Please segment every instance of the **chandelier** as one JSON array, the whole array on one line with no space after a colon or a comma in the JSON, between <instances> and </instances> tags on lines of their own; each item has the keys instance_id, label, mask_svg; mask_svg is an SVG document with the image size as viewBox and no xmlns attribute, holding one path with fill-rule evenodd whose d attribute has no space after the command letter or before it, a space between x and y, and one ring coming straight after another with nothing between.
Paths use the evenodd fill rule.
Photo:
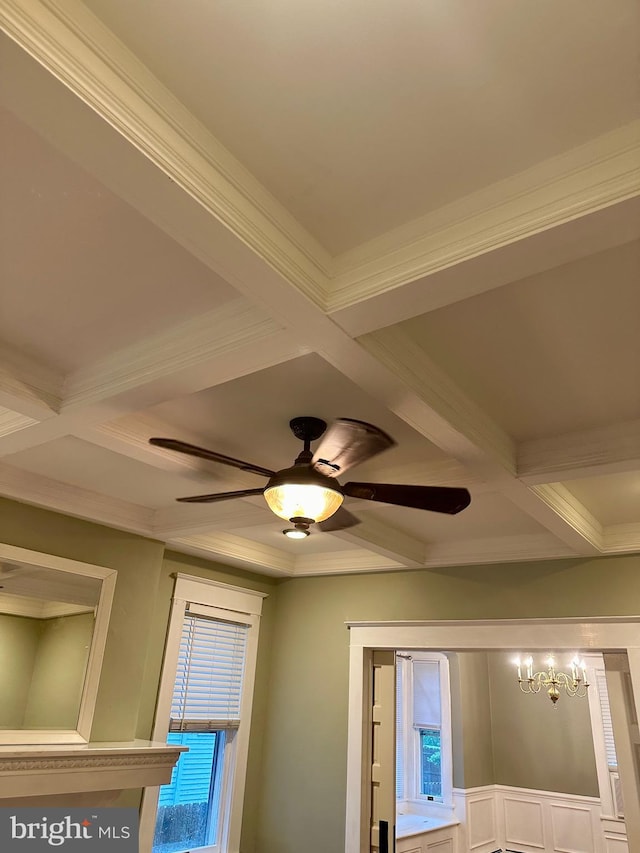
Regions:
<instances>
[{"instance_id":1,"label":"chandelier","mask_svg":"<svg viewBox=\"0 0 640 853\"><path fill-rule=\"evenodd\" d=\"M533 659L530 654L523 662L518 657L515 662L517 669L519 687L522 692L531 694L538 693L545 689L554 706L560 697L560 691L564 690L567 695L582 697L586 696L589 685L587 678L585 662L576 657L570 662L571 674L556 670L555 660L552 654L546 660L547 670L533 672ZM523 664L527 672L523 678L522 670Z\"/></svg>"}]
</instances>

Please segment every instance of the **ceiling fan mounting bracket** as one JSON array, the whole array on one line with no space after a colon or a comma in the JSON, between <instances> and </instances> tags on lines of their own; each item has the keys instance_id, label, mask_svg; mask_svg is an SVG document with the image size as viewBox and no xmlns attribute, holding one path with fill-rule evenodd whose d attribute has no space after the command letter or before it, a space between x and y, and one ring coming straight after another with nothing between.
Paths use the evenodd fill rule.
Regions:
<instances>
[{"instance_id":1,"label":"ceiling fan mounting bracket","mask_svg":"<svg viewBox=\"0 0 640 853\"><path fill-rule=\"evenodd\" d=\"M293 418L290 422L289 425L296 438L306 443L316 440L325 432L327 425L325 421L316 417L306 416Z\"/></svg>"}]
</instances>

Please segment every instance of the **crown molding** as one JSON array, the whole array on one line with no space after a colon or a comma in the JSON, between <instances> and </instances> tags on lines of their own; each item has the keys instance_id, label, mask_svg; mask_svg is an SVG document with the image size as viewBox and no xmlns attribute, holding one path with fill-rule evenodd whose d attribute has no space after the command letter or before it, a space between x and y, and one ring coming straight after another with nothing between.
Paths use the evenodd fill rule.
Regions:
<instances>
[{"instance_id":1,"label":"crown molding","mask_svg":"<svg viewBox=\"0 0 640 853\"><path fill-rule=\"evenodd\" d=\"M4 463L0 463L0 495L24 503L30 504L86 520L148 536L153 536L153 510L128 502L36 474Z\"/></svg>"},{"instance_id":2,"label":"crown molding","mask_svg":"<svg viewBox=\"0 0 640 853\"><path fill-rule=\"evenodd\" d=\"M606 427L573 432L549 438L531 440L520 444L517 449L518 478L531 485L640 470L640 419Z\"/></svg>"},{"instance_id":3,"label":"crown molding","mask_svg":"<svg viewBox=\"0 0 640 853\"><path fill-rule=\"evenodd\" d=\"M58 412L61 402L61 391L63 383L63 376L45 365L8 346L0 344L0 405L34 423L53 416ZM13 421L15 429L23 428L15 425L18 421ZM0 433L7 434L14 429L10 429Z\"/></svg>"},{"instance_id":4,"label":"crown molding","mask_svg":"<svg viewBox=\"0 0 640 853\"><path fill-rule=\"evenodd\" d=\"M363 549L362 551L350 550L335 552L328 552L312 555L300 556L295 559L295 565L294 576L317 576L322 575L397 570L406 570L406 566L394 560L379 554L372 553Z\"/></svg>"},{"instance_id":5,"label":"crown molding","mask_svg":"<svg viewBox=\"0 0 640 853\"><path fill-rule=\"evenodd\" d=\"M324 304L330 258L324 249L215 137L207 130L97 17L80 3L68 8L57 0L4 0L0 20L8 35L225 225L317 305Z\"/></svg>"},{"instance_id":6,"label":"crown molding","mask_svg":"<svg viewBox=\"0 0 640 853\"><path fill-rule=\"evenodd\" d=\"M354 527L331 533L334 537L356 545L405 567L418 568L424 565L427 547L425 542L366 514L361 518L361 523Z\"/></svg>"},{"instance_id":7,"label":"crown molding","mask_svg":"<svg viewBox=\"0 0 640 853\"><path fill-rule=\"evenodd\" d=\"M0 407L0 438L38 423L38 421L25 415L22 415L4 407Z\"/></svg>"},{"instance_id":8,"label":"crown molding","mask_svg":"<svg viewBox=\"0 0 640 853\"><path fill-rule=\"evenodd\" d=\"M202 364L217 360L224 354L234 353L246 346L256 343L262 346L272 337L282 331L282 327L269 318L265 312L242 299L236 299L229 303L146 338L141 342L123 348L111 355L69 375L65 380L63 411L76 406L86 406L97 400L112 397L145 384L189 370Z\"/></svg>"},{"instance_id":9,"label":"crown molding","mask_svg":"<svg viewBox=\"0 0 640 853\"><path fill-rule=\"evenodd\" d=\"M640 524L636 523L630 523L626 524L617 524L604 527L604 552L607 554L617 554L632 553L640 551Z\"/></svg>"},{"instance_id":10,"label":"crown molding","mask_svg":"<svg viewBox=\"0 0 640 853\"><path fill-rule=\"evenodd\" d=\"M154 514L153 530L155 537L173 541L177 537L190 537L200 534L204 535L268 524L275 519L272 513L267 509L266 504L261 497L224 501L217 504L179 504L175 506L156 510Z\"/></svg>"},{"instance_id":11,"label":"crown molding","mask_svg":"<svg viewBox=\"0 0 640 853\"><path fill-rule=\"evenodd\" d=\"M568 526L574 530L599 553L604 550L603 528L601 524L571 492L561 482L530 487L531 491L546 505L552 509Z\"/></svg>"},{"instance_id":12,"label":"crown molding","mask_svg":"<svg viewBox=\"0 0 640 853\"><path fill-rule=\"evenodd\" d=\"M332 259L321 245L288 212L83 4L74 4L72 10L59 0L4 0L0 17L8 35L238 238L317 307L332 314L469 260L617 204L640 194L640 121L630 124L446 206ZM468 275L454 289L437 288L436 307L497 285L490 276L480 284L478 276Z\"/></svg>"},{"instance_id":13,"label":"crown molding","mask_svg":"<svg viewBox=\"0 0 640 853\"><path fill-rule=\"evenodd\" d=\"M546 160L523 172L502 180L389 232L334 259L334 275L327 303L328 313L334 313L404 284L430 275L500 247L513 243L634 197L640 194L640 119L560 155ZM495 286L490 281L479 287L469 282L464 293L458 294L453 301Z\"/></svg>"},{"instance_id":14,"label":"crown molding","mask_svg":"<svg viewBox=\"0 0 640 853\"><path fill-rule=\"evenodd\" d=\"M488 537L457 542L435 543L428 547L425 568L467 565L480 565L492 563L523 562L568 558L578 556L572 548L550 533L536 533L497 537Z\"/></svg>"},{"instance_id":15,"label":"crown molding","mask_svg":"<svg viewBox=\"0 0 640 853\"><path fill-rule=\"evenodd\" d=\"M284 551L230 534L219 532L213 534L203 534L168 539L167 544L171 549L216 561L221 561L256 572L276 576L290 576L294 571L294 558Z\"/></svg>"}]
</instances>

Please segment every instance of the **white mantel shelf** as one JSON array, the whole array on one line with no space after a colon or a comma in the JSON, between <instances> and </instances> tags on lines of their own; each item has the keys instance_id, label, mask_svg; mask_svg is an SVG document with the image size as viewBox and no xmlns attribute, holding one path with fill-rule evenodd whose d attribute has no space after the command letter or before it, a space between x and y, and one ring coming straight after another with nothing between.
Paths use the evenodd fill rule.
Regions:
<instances>
[{"instance_id":1,"label":"white mantel shelf","mask_svg":"<svg viewBox=\"0 0 640 853\"><path fill-rule=\"evenodd\" d=\"M81 744L21 745L0 745L0 798L37 797L45 795L95 791L111 791L160 785L170 782L172 769L184 747L157 742L136 740L127 742L101 742Z\"/></svg>"}]
</instances>

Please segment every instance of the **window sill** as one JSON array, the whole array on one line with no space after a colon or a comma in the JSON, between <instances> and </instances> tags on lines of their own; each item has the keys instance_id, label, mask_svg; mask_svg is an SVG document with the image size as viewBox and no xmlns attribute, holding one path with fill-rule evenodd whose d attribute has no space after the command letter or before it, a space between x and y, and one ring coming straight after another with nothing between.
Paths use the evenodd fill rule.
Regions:
<instances>
[{"instance_id":1,"label":"window sill","mask_svg":"<svg viewBox=\"0 0 640 853\"><path fill-rule=\"evenodd\" d=\"M36 745L0 745L0 798L13 798L95 791L117 790L161 785L170 781L172 769L184 747L142 740L128 742Z\"/></svg>"}]
</instances>

